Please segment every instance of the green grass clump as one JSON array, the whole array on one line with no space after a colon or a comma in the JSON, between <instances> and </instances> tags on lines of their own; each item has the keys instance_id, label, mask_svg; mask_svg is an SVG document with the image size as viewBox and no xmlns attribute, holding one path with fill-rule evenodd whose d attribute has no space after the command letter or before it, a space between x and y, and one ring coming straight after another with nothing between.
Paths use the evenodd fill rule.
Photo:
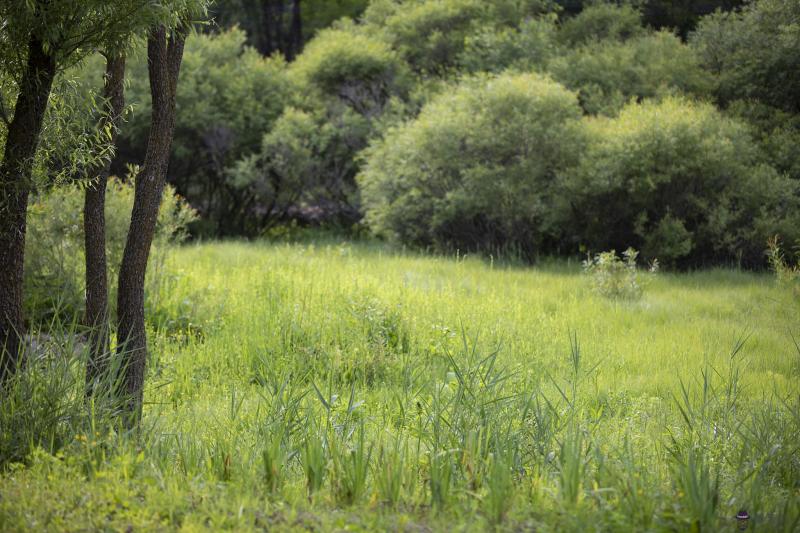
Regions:
<instances>
[{"instance_id":1,"label":"green grass clump","mask_svg":"<svg viewBox=\"0 0 800 533\"><path fill-rule=\"evenodd\" d=\"M409 255L374 244L326 240L301 244L219 243L176 248L165 266L172 282L158 290L158 304L166 317L181 312L187 317L153 333L142 431L134 435L120 434L84 405L80 359L40 359L9 389L17 400L0 404L0 530L166 529L205 530L507 530L710 531L735 529L737 511L748 510L750 531L794 531L800 524L800 351L791 339L799 324L796 308L770 276L726 270L658 275L637 299L610 299L596 293L577 265L561 263L525 268L474 259ZM31 416L52 416L37 426Z\"/></svg>"}]
</instances>

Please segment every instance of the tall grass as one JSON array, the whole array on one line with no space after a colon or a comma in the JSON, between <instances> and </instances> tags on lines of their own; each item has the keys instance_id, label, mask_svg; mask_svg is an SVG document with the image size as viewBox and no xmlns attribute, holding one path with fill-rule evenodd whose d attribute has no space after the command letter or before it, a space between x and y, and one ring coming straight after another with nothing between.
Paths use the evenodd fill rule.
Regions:
<instances>
[{"instance_id":1,"label":"tall grass","mask_svg":"<svg viewBox=\"0 0 800 533\"><path fill-rule=\"evenodd\" d=\"M153 331L143 432L121 435L108 419L94 415L83 400L82 350L69 347L34 361L5 394L0 409L0 449L4 466L0 481L0 524L9 529L155 528L218 529L398 529L418 527L467 530L506 529L644 531L712 531L736 528L736 512L748 510L750 531L793 531L800 525L800 425L799 350L791 338L800 318L780 306L781 291L768 277L724 270L657 277L638 300L611 300L595 294L576 264L527 269L473 259L428 258L393 252L374 245L325 242L271 245L229 243L184 247L166 264L175 282L158 294L164 317L190 311L190 317ZM182 300L199 296L196 305L182 306Z\"/></svg>"}]
</instances>

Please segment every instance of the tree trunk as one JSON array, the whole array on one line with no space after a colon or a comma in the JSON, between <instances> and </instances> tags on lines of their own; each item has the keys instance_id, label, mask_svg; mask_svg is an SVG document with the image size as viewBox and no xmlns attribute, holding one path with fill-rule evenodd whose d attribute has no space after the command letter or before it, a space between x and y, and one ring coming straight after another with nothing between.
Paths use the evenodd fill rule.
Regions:
<instances>
[{"instance_id":1,"label":"tree trunk","mask_svg":"<svg viewBox=\"0 0 800 533\"><path fill-rule=\"evenodd\" d=\"M106 247L105 198L107 184L111 163L110 158L99 171L96 181L91 182L85 191L84 218L86 283L86 312L85 321L90 330L90 350L86 371L86 396L92 395L96 385L107 381L110 355L108 325L109 315ZM101 128L110 127L111 145L115 144L125 106L124 97L125 55L120 54L107 56L106 73L104 83L105 112L100 124Z\"/></svg>"},{"instance_id":2,"label":"tree trunk","mask_svg":"<svg viewBox=\"0 0 800 533\"><path fill-rule=\"evenodd\" d=\"M275 26L275 16L273 3L276 0L261 0L261 21L262 29L259 40L260 44L259 49L262 55L269 56L280 47L279 30Z\"/></svg>"},{"instance_id":3,"label":"tree trunk","mask_svg":"<svg viewBox=\"0 0 800 533\"><path fill-rule=\"evenodd\" d=\"M27 64L21 80L13 118L8 128L3 159L0 165L0 386L24 364L22 350L22 338L24 327L22 312L23 270L28 196L31 188L31 174L56 69L55 59L46 52L41 41L33 37L29 40Z\"/></svg>"},{"instance_id":4,"label":"tree trunk","mask_svg":"<svg viewBox=\"0 0 800 533\"><path fill-rule=\"evenodd\" d=\"M286 56L289 61L293 60L296 56L300 54L303 42L302 35L302 23L301 0L293 0L291 23Z\"/></svg>"},{"instance_id":5,"label":"tree trunk","mask_svg":"<svg viewBox=\"0 0 800 533\"><path fill-rule=\"evenodd\" d=\"M117 308L118 322L118 352L121 356L123 373L122 385L127 407L124 422L128 428L136 426L141 418L145 371L147 359L147 346L144 311L144 284L147 265L158 213L166 178L175 123L175 97L186 34L185 28L174 31L168 39L164 26L152 30L148 38L148 63L152 103L151 125L143 169L136 179L134 204L119 276Z\"/></svg>"}]
</instances>

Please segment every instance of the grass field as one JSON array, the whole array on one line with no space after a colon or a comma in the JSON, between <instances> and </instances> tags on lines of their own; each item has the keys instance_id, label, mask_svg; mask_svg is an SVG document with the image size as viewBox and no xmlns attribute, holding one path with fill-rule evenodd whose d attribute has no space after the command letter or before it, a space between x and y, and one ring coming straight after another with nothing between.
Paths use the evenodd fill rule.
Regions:
<instances>
[{"instance_id":1,"label":"grass field","mask_svg":"<svg viewBox=\"0 0 800 533\"><path fill-rule=\"evenodd\" d=\"M800 523L800 351L793 340L800 332L798 303L769 276L725 270L657 275L638 300L613 300L594 294L578 264L544 263L532 269L469 257L428 257L406 254L377 245L330 241L298 244L219 243L185 246L170 255L160 293L151 295L151 318L162 327L154 336L142 435L137 438L119 436L80 410L79 364L49 362L71 368L76 379L59 381L73 405L63 398L46 409L56 416L42 429L56 455L39 449L23 465L11 465L0 477L0 530L148 530L152 529L387 530L731 531L737 529L736 513L747 510L749 531L798 531Z\"/></svg>"}]
</instances>

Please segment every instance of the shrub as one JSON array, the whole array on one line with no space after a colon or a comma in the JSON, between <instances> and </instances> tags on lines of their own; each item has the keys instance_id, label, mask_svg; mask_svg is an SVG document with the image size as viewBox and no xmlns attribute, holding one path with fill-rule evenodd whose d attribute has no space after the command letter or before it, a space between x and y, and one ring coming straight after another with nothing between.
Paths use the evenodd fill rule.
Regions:
<instances>
[{"instance_id":1,"label":"shrub","mask_svg":"<svg viewBox=\"0 0 800 533\"><path fill-rule=\"evenodd\" d=\"M599 294L608 298L635 299L641 296L647 280L642 272L638 269L636 261L639 254L635 249L629 248L623 252L621 259L614 250L600 253L584 261L583 266L584 272L591 277L593 290ZM648 271L650 277L658 271L658 262L654 260Z\"/></svg>"},{"instance_id":2,"label":"shrub","mask_svg":"<svg viewBox=\"0 0 800 533\"><path fill-rule=\"evenodd\" d=\"M800 180L800 150L795 149L800 145L800 114L792 114L755 100L737 100L730 103L725 110L727 114L746 121L753 127L754 133L768 161L779 171L796 180Z\"/></svg>"},{"instance_id":3,"label":"shrub","mask_svg":"<svg viewBox=\"0 0 800 533\"><path fill-rule=\"evenodd\" d=\"M541 70L557 52L555 15L528 20L524 22L518 27L500 27L486 26L466 38L464 51L458 62L469 72L500 72L509 68L529 71L537 68Z\"/></svg>"},{"instance_id":4,"label":"shrub","mask_svg":"<svg viewBox=\"0 0 800 533\"><path fill-rule=\"evenodd\" d=\"M290 67L290 77L305 93L296 99L296 106L287 106L270 131L262 137L261 148L228 168L228 183L243 199L240 209L247 214L246 233L259 234L268 231L278 222L296 220L307 223L329 223L351 227L360 218L355 178L359 164L356 154L365 147L383 119L401 108L411 86L410 71L398 54L384 41L346 21L318 34Z\"/></svg>"},{"instance_id":5,"label":"shrub","mask_svg":"<svg viewBox=\"0 0 800 533\"><path fill-rule=\"evenodd\" d=\"M229 172L229 181L234 188L247 191L254 209L262 211L256 222L259 228L266 228L285 217L289 209L301 199L304 193L312 184L318 170L312 159L317 124L309 114L289 108L276 123L275 128L263 137L261 151L236 163Z\"/></svg>"},{"instance_id":6,"label":"shrub","mask_svg":"<svg viewBox=\"0 0 800 533\"><path fill-rule=\"evenodd\" d=\"M761 156L747 125L723 116L712 105L695 103L679 98L668 98L663 101L628 105L615 119L601 118L588 120L589 144L580 166L564 183L565 191L558 199L570 205L572 222L564 221L563 226L570 227L575 244L583 244L595 249L611 249L630 244L644 249L648 257L683 266L720 262L740 262L754 266L763 264L763 244L769 236L779 232L795 239L800 226L797 184L761 162Z\"/></svg>"},{"instance_id":7,"label":"shrub","mask_svg":"<svg viewBox=\"0 0 800 533\"><path fill-rule=\"evenodd\" d=\"M800 2L784 0L759 0L747 3L741 11L727 13L719 12L702 18L695 33L691 36L691 43L698 52L706 68L715 74L718 84L717 95L721 102L727 103L737 99L757 99L771 106L793 113L800 112L800 31Z\"/></svg>"},{"instance_id":8,"label":"shrub","mask_svg":"<svg viewBox=\"0 0 800 533\"><path fill-rule=\"evenodd\" d=\"M52 189L34 198L28 211L28 236L25 259L25 309L27 318L34 323L41 323L54 319L68 323L74 318L82 315L84 308L85 257L82 212L84 193L78 185ZM106 242L111 295L109 300L112 310L115 304L116 280L128 231L134 195L133 183L113 179L109 181L106 198ZM196 218L195 212L168 186L165 191L159 215L147 279L147 285L150 290L157 284L168 244L182 241L186 236L187 225Z\"/></svg>"},{"instance_id":9,"label":"shrub","mask_svg":"<svg viewBox=\"0 0 800 533\"><path fill-rule=\"evenodd\" d=\"M517 29L525 21L547 12L553 7L548 0L495 0L488 2L477 0L407 0L399 2L392 0L376 0L371 2L364 15L363 19L368 30L382 36L418 73L440 75L462 66L462 55L469 39L481 31L491 33L499 31L501 40L507 40L508 35L502 35L504 28Z\"/></svg>"},{"instance_id":10,"label":"shrub","mask_svg":"<svg viewBox=\"0 0 800 533\"><path fill-rule=\"evenodd\" d=\"M357 220L355 175L358 169L354 153L366 146L371 127L369 120L348 109L342 110L338 116L329 117L288 107L272 130L263 137L261 149L256 153L238 162L229 170L228 179L230 186L242 192L245 202L241 208L250 210L248 233L262 233L291 218L309 223L321 222L351 224Z\"/></svg>"},{"instance_id":11,"label":"shrub","mask_svg":"<svg viewBox=\"0 0 800 533\"><path fill-rule=\"evenodd\" d=\"M573 47L589 44L594 44L599 41L608 40L623 41L642 34L646 31L643 26L641 13L630 5L617 5L609 3L600 3L586 7L577 15L564 21L558 34L559 41Z\"/></svg>"},{"instance_id":12,"label":"shrub","mask_svg":"<svg viewBox=\"0 0 800 533\"><path fill-rule=\"evenodd\" d=\"M549 66L554 78L569 88L579 92L581 105L588 114L615 115L628 101L666 96L678 92L703 95L712 90L708 74L703 71L693 50L684 44L675 36L667 32L659 32L623 42L608 42L580 47L552 61Z\"/></svg>"},{"instance_id":13,"label":"shrub","mask_svg":"<svg viewBox=\"0 0 800 533\"><path fill-rule=\"evenodd\" d=\"M551 219L552 187L558 175L577 163L584 141L580 110L575 95L548 78L533 74L507 74L496 77L477 77L438 97L424 107L417 119L388 131L384 139L372 145L365 156L365 167L359 178L367 221L375 232L408 244L446 249L479 250L489 252L514 249L531 258L552 234Z\"/></svg>"},{"instance_id":14,"label":"shrub","mask_svg":"<svg viewBox=\"0 0 800 533\"><path fill-rule=\"evenodd\" d=\"M337 97L361 114L372 114L381 110L392 95L405 93L408 85L407 67L394 51L382 40L350 29L325 29L308 44L305 50L291 66L290 72L301 87L308 87L322 97L329 95Z\"/></svg>"},{"instance_id":15,"label":"shrub","mask_svg":"<svg viewBox=\"0 0 800 533\"><path fill-rule=\"evenodd\" d=\"M475 0L435 0L437 1L377 2L375 7L370 6L365 15L365 21L377 23L376 29L409 63L416 72L440 73L457 65L457 58L463 50L465 38L474 28L479 21L483 12L482 2Z\"/></svg>"}]
</instances>

